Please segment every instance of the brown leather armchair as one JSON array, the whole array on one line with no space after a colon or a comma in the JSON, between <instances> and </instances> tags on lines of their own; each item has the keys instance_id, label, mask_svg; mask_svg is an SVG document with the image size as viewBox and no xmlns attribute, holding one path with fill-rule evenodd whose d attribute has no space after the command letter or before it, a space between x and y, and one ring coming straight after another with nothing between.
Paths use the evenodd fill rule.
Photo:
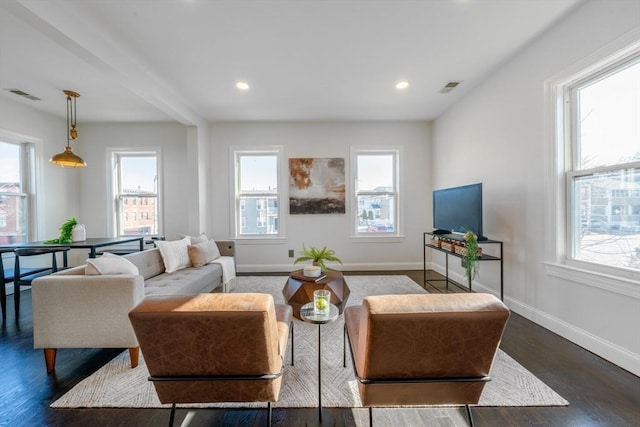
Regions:
<instances>
[{"instance_id":1,"label":"brown leather armchair","mask_svg":"<svg viewBox=\"0 0 640 427\"><path fill-rule=\"evenodd\" d=\"M178 296L148 296L129 313L129 317L153 382L160 401L173 404L170 419L172 426L177 403L222 402L268 402L268 425L271 425L271 402L277 401L280 390L288 337L292 336L291 360L293 365L293 335L292 310L290 306L275 304L272 295L251 293L220 294L216 293Z\"/></svg>"},{"instance_id":2,"label":"brown leather armchair","mask_svg":"<svg viewBox=\"0 0 640 427\"><path fill-rule=\"evenodd\" d=\"M489 379L489 373L507 321L510 314L508 308L492 294L434 294L373 296L364 298L362 305L348 307L345 311L345 332L348 336L355 373L363 406L369 407L370 426L372 423L372 406L419 405L464 405L471 425L474 423L468 404L477 404L485 384Z\"/></svg>"}]
</instances>

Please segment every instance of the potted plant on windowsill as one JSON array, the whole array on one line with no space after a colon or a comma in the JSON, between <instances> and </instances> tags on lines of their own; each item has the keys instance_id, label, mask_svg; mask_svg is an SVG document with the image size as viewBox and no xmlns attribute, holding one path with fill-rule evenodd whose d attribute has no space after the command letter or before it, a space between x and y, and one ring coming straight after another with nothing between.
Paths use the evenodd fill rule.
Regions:
<instances>
[{"instance_id":1,"label":"potted plant on windowsill","mask_svg":"<svg viewBox=\"0 0 640 427\"><path fill-rule=\"evenodd\" d=\"M319 266L323 272L327 270L325 262L337 262L341 264L343 263L336 255L334 250L326 247L326 246L321 249L314 246L306 247L303 242L303 248L299 257L294 261L294 265L300 263L298 262L312 261L314 266L315 265Z\"/></svg>"}]
</instances>

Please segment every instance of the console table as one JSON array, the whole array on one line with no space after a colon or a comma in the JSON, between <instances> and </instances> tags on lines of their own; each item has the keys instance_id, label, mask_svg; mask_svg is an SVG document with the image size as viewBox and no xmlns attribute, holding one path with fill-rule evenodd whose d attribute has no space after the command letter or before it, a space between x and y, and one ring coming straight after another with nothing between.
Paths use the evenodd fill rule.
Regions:
<instances>
[{"instance_id":1,"label":"console table","mask_svg":"<svg viewBox=\"0 0 640 427\"><path fill-rule=\"evenodd\" d=\"M435 246L430 243L431 237L435 235L433 232L423 232L423 286L428 282L445 281L447 289L450 281L448 272L449 268L449 255L462 259L462 256L451 251ZM439 251L445 253L445 279L433 279L427 280L426 257L426 253L427 249ZM496 261L500 263L500 299L503 300L503 283L504 279L503 262L503 242L490 239L478 241L478 245L499 245L499 256L494 256L483 253L478 259L480 262L487 261ZM462 235L452 234L442 234L436 236L443 238L460 241L464 241ZM469 291L472 291L472 282L469 278L468 285Z\"/></svg>"}]
</instances>

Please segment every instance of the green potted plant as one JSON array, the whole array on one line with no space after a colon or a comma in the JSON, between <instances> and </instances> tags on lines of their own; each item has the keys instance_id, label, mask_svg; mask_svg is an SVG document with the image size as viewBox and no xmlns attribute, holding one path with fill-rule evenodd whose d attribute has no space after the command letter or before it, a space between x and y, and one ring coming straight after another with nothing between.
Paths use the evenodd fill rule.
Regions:
<instances>
[{"instance_id":1,"label":"green potted plant","mask_svg":"<svg viewBox=\"0 0 640 427\"><path fill-rule=\"evenodd\" d=\"M467 231L464 235L465 246L466 250L463 257L464 263L466 270L465 274L467 278L471 281L477 277L479 269L479 247L477 241L477 235L471 231Z\"/></svg>"},{"instance_id":2,"label":"green potted plant","mask_svg":"<svg viewBox=\"0 0 640 427\"><path fill-rule=\"evenodd\" d=\"M63 223L59 229L60 231L60 236L57 238L44 241L45 244L68 244L72 242L72 234L74 226L78 223L76 218L72 217L64 223Z\"/></svg>"},{"instance_id":3,"label":"green potted plant","mask_svg":"<svg viewBox=\"0 0 640 427\"><path fill-rule=\"evenodd\" d=\"M294 261L294 265L300 262L311 261L316 265L320 267L322 271L325 271L327 268L325 264L326 261L337 262L342 264L342 261L335 255L335 251L326 247L326 246L321 249L314 246L306 247L303 242L303 249L300 256Z\"/></svg>"}]
</instances>

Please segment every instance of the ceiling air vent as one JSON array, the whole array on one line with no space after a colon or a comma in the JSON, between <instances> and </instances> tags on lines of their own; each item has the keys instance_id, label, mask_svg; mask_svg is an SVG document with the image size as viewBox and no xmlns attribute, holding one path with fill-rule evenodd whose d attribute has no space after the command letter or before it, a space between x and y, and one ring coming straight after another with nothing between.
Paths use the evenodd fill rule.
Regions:
<instances>
[{"instance_id":1,"label":"ceiling air vent","mask_svg":"<svg viewBox=\"0 0 640 427\"><path fill-rule=\"evenodd\" d=\"M460 84L463 82L461 81L450 81L441 89L440 93L448 93L450 92Z\"/></svg>"},{"instance_id":2,"label":"ceiling air vent","mask_svg":"<svg viewBox=\"0 0 640 427\"><path fill-rule=\"evenodd\" d=\"M34 101L41 101L41 99L37 97L27 93L18 89L8 89L8 91L15 94L31 100Z\"/></svg>"}]
</instances>

